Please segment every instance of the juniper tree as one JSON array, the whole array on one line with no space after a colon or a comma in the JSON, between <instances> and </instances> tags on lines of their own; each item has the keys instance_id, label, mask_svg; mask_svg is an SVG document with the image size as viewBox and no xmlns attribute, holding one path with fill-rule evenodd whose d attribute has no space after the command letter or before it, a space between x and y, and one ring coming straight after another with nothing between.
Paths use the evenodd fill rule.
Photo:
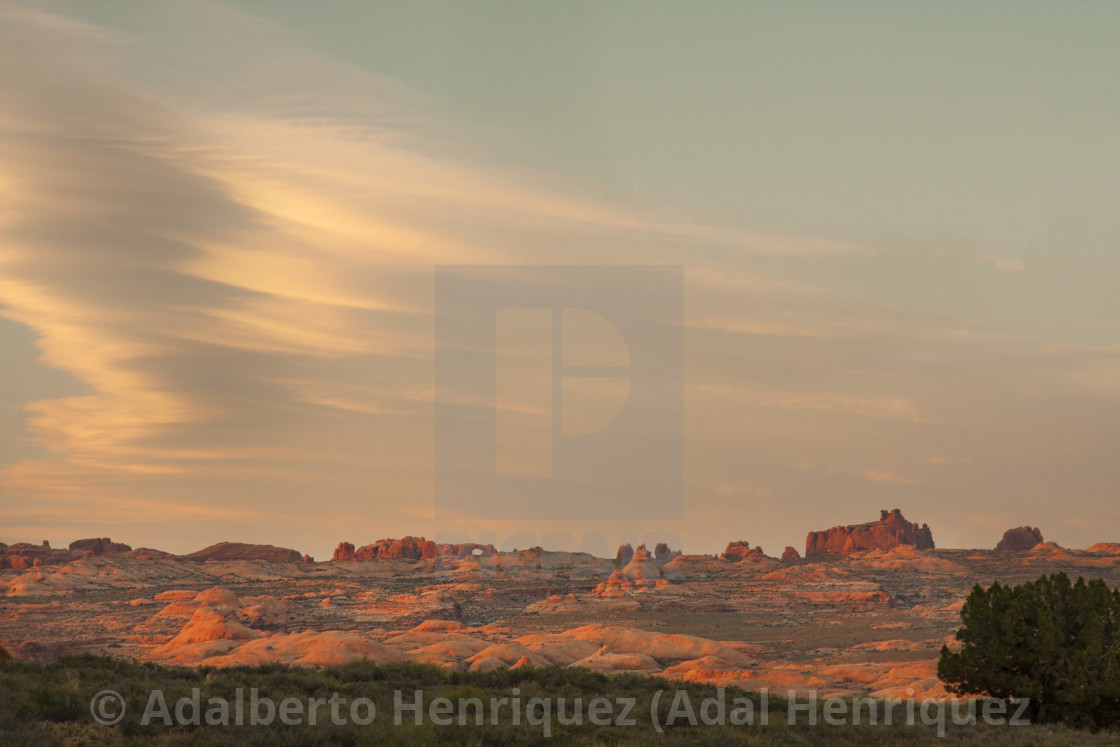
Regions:
<instances>
[{"instance_id":1,"label":"juniper tree","mask_svg":"<svg viewBox=\"0 0 1120 747\"><path fill-rule=\"evenodd\" d=\"M1073 582L1062 572L1012 587L994 582L989 588L975 586L960 612L963 626L955 636L963 645L957 653L943 646L937 672L949 691L959 695L982 695L1000 699L1028 698L1033 721L1061 721L1074 726L1104 727L1120 724L1120 665L1116 659L1120 642L1120 592L1110 589L1102 579Z\"/></svg>"}]
</instances>

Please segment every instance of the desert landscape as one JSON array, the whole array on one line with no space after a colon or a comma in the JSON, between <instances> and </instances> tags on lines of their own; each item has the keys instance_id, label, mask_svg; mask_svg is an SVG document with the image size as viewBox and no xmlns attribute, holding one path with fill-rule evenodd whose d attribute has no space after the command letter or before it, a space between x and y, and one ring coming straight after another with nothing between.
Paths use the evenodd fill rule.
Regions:
<instances>
[{"instance_id":1,"label":"desert landscape","mask_svg":"<svg viewBox=\"0 0 1120 747\"><path fill-rule=\"evenodd\" d=\"M1101 744L1120 741L1120 293L1120 75L1120 3L524 2L464 0L303 2L10 0L0 3L0 745L539 744ZM402 722L400 700L420 693L431 708ZM628 699L638 723L599 710ZM560 705L588 705L569 719Z\"/></svg>"},{"instance_id":2,"label":"desert landscape","mask_svg":"<svg viewBox=\"0 0 1120 747\"><path fill-rule=\"evenodd\" d=\"M733 540L721 556L685 555L668 547L622 546L614 559L532 548L503 553L488 545L440 545L414 536L362 545L341 541L331 560L317 562L293 549L225 542L182 557L102 539L78 540L65 550L23 544L2 547L0 645L17 658L39 661L85 652L177 665L223 667L274 662L313 667L365 660L377 663L412 662L471 672L553 665L614 673L639 673L672 679L786 693L929 699L948 695L936 675L937 654L958 629L962 604L973 584L1018 583L1058 570L1120 585L1120 543L1101 543L1085 549L1067 549L1045 541L1038 527L1010 528L994 549L937 549L930 528L907 521L897 508L875 521L808 533L805 555L789 546L777 558L744 540Z\"/></svg>"}]
</instances>

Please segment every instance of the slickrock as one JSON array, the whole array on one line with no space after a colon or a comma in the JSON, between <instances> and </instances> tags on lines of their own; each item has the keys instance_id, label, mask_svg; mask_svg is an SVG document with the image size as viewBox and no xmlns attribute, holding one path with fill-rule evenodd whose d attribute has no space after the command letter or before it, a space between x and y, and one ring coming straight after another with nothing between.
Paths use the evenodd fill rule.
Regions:
<instances>
[{"instance_id":1,"label":"slickrock","mask_svg":"<svg viewBox=\"0 0 1120 747\"><path fill-rule=\"evenodd\" d=\"M464 627L461 622L454 620L426 620L411 628L409 632L419 633L434 632L455 632L462 631Z\"/></svg>"},{"instance_id":2,"label":"slickrock","mask_svg":"<svg viewBox=\"0 0 1120 747\"><path fill-rule=\"evenodd\" d=\"M237 612L251 627L261 630L278 630L287 628L288 624L295 616L298 606L289 601L284 601L268 595L253 597L246 597L241 599L242 606Z\"/></svg>"},{"instance_id":3,"label":"slickrock","mask_svg":"<svg viewBox=\"0 0 1120 747\"><path fill-rule=\"evenodd\" d=\"M908 522L898 508L889 511L883 510L879 521L856 525L838 526L827 530L809 533L806 540L806 559L832 555L847 556L859 551L880 549L887 550L900 545L911 545L919 549L934 549L934 543L929 526Z\"/></svg>"},{"instance_id":4,"label":"slickrock","mask_svg":"<svg viewBox=\"0 0 1120 747\"><path fill-rule=\"evenodd\" d=\"M198 602L206 605L236 607L240 605L240 601L236 595L230 590L220 586L215 586L211 588L198 593L194 598Z\"/></svg>"},{"instance_id":5,"label":"slickrock","mask_svg":"<svg viewBox=\"0 0 1120 747\"><path fill-rule=\"evenodd\" d=\"M321 666L338 665L365 658L377 664L404 662L408 658L405 654L378 642L361 633L350 631L305 632L264 636L239 644L235 641L213 641L176 648L170 644L153 652L152 657L170 663L223 667L236 666L253 666L274 662L307 666Z\"/></svg>"},{"instance_id":6,"label":"slickrock","mask_svg":"<svg viewBox=\"0 0 1120 747\"><path fill-rule=\"evenodd\" d=\"M594 654L568 666L604 672L624 672L653 673L662 669L661 665L647 654L639 653L620 653L609 651L605 646Z\"/></svg>"},{"instance_id":7,"label":"slickrock","mask_svg":"<svg viewBox=\"0 0 1120 747\"><path fill-rule=\"evenodd\" d=\"M173 600L156 614L156 617L174 617L190 618L199 607L198 603L192 600L188 601Z\"/></svg>"},{"instance_id":8,"label":"slickrock","mask_svg":"<svg viewBox=\"0 0 1120 747\"><path fill-rule=\"evenodd\" d=\"M591 609L575 594L570 594L564 595L551 595L545 599L528 605L525 609L525 613L546 615L577 614L587 614ZM594 593L600 593L598 587Z\"/></svg>"},{"instance_id":9,"label":"slickrock","mask_svg":"<svg viewBox=\"0 0 1120 747\"><path fill-rule=\"evenodd\" d=\"M744 662L744 656L739 652L717 641L684 634L653 633L618 625L591 624L563 632L562 637L598 643L617 653L644 653L660 661L675 662L711 655L729 662Z\"/></svg>"},{"instance_id":10,"label":"slickrock","mask_svg":"<svg viewBox=\"0 0 1120 747\"><path fill-rule=\"evenodd\" d=\"M476 659L471 662L469 669L470 672L484 672L500 670L509 668L506 662L496 658L490 657L485 658Z\"/></svg>"},{"instance_id":11,"label":"slickrock","mask_svg":"<svg viewBox=\"0 0 1120 747\"><path fill-rule=\"evenodd\" d=\"M561 666L566 666L594 654L602 646L596 642L574 639L561 633L551 633L541 634L528 634L514 640L521 644L551 664ZM531 661L526 657L525 662Z\"/></svg>"},{"instance_id":12,"label":"slickrock","mask_svg":"<svg viewBox=\"0 0 1120 747\"><path fill-rule=\"evenodd\" d=\"M523 659L527 659L533 666L549 666L554 662L520 642L514 641L504 641L491 644L466 660L472 663L489 658L500 660L508 667Z\"/></svg>"},{"instance_id":13,"label":"slickrock","mask_svg":"<svg viewBox=\"0 0 1120 747\"><path fill-rule=\"evenodd\" d=\"M944 558L936 557L925 551L919 550L910 545L900 545L888 550L876 550L854 553L849 559L858 566L866 566L881 570L920 571L930 573L960 573L966 571L960 564Z\"/></svg>"},{"instance_id":14,"label":"slickrock","mask_svg":"<svg viewBox=\"0 0 1120 747\"><path fill-rule=\"evenodd\" d=\"M444 639L428 645L406 651L409 659L418 663L432 664L446 668L461 670L467 668L463 661L489 647L486 641L460 634L447 634ZM386 644L392 646L396 643L396 639L389 639Z\"/></svg>"},{"instance_id":15,"label":"slickrock","mask_svg":"<svg viewBox=\"0 0 1120 747\"><path fill-rule=\"evenodd\" d=\"M203 605L197 609L178 635L162 648L167 651L189 644L207 642L221 639L244 640L259 637L260 633L245 626L237 620L234 611L227 608Z\"/></svg>"},{"instance_id":16,"label":"slickrock","mask_svg":"<svg viewBox=\"0 0 1120 747\"><path fill-rule=\"evenodd\" d=\"M459 620L462 616L462 608L454 597L442 593L429 591L418 594L400 594L382 598L377 592L366 592L360 595L360 600L368 603L359 607L352 612L356 620L390 625L396 628L410 628L426 620L438 619L445 620Z\"/></svg>"}]
</instances>

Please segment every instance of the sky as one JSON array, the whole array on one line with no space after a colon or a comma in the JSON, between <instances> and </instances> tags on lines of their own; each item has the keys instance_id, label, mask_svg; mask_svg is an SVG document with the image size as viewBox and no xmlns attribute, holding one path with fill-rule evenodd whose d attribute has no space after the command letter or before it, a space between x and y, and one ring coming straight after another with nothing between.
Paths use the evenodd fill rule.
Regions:
<instances>
[{"instance_id":1,"label":"sky","mask_svg":"<svg viewBox=\"0 0 1120 747\"><path fill-rule=\"evenodd\" d=\"M872 520L886 507L931 526L938 547L993 547L1006 528L1028 524L1067 548L1120 540L1120 293L1120 50L1114 42L1120 6L1103 3L774 3L180 2L6 2L0 24L0 541L67 542L92 535L183 553L223 540L272 543L327 558L335 544L409 535L611 553L619 540L665 539L689 552L718 553L730 540L746 540L772 554L803 545L807 531ZM671 519L643 517L641 495L618 494L605 513L627 518L471 519L436 511L434 277L437 265L666 265L683 267L682 515Z\"/></svg>"}]
</instances>

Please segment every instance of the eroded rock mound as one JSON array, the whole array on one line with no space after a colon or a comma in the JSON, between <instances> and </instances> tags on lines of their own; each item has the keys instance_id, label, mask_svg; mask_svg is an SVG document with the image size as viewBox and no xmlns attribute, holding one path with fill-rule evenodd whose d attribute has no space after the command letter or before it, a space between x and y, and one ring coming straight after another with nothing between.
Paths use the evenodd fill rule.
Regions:
<instances>
[{"instance_id":1,"label":"eroded rock mound","mask_svg":"<svg viewBox=\"0 0 1120 747\"><path fill-rule=\"evenodd\" d=\"M280 562L304 562L304 556L295 550L268 545L263 545L232 542L221 542L182 557L186 560L200 562L211 560L222 561L245 560L258 560Z\"/></svg>"},{"instance_id":2,"label":"eroded rock mound","mask_svg":"<svg viewBox=\"0 0 1120 747\"><path fill-rule=\"evenodd\" d=\"M997 552L1023 552L1028 551L1045 542L1038 527L1021 526L1007 530L995 548Z\"/></svg>"},{"instance_id":3,"label":"eroded rock mound","mask_svg":"<svg viewBox=\"0 0 1120 747\"><path fill-rule=\"evenodd\" d=\"M748 541L732 541L727 546L720 558L724 560L739 561L753 561L755 562L768 559L761 547L757 547L751 548Z\"/></svg>"},{"instance_id":4,"label":"eroded rock mound","mask_svg":"<svg viewBox=\"0 0 1120 747\"><path fill-rule=\"evenodd\" d=\"M919 525L906 520L898 508L889 511L883 510L879 521L856 525L838 526L827 530L809 533L806 542L806 558L834 555L846 556L856 552L870 550L888 550L901 545L910 545L920 550L934 549L934 543L930 529L926 524Z\"/></svg>"},{"instance_id":5,"label":"eroded rock mound","mask_svg":"<svg viewBox=\"0 0 1120 747\"><path fill-rule=\"evenodd\" d=\"M140 547L125 553L122 553L123 557L140 560L153 560L174 558L175 556L171 553L152 548Z\"/></svg>"},{"instance_id":6,"label":"eroded rock mound","mask_svg":"<svg viewBox=\"0 0 1120 747\"><path fill-rule=\"evenodd\" d=\"M798 560L802 557L797 550L791 546L786 546L781 557L781 560L786 561Z\"/></svg>"}]
</instances>

